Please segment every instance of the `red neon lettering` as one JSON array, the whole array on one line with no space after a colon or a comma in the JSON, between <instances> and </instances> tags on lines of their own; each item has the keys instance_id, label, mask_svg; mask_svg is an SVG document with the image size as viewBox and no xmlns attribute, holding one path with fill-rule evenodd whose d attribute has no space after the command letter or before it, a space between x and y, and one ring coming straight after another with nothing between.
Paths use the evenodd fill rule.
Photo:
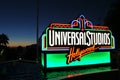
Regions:
<instances>
[{"instance_id":1,"label":"red neon lettering","mask_svg":"<svg viewBox=\"0 0 120 80\"><path fill-rule=\"evenodd\" d=\"M82 50L80 52L80 48L77 48L75 53L74 49L75 51L74 47L72 48L70 48L70 52L67 56L67 64L68 64L73 61L78 60L80 61L81 57L85 55L91 53L89 52L94 52L97 48L98 50L98 46L96 49L95 46L96 45L94 45L90 47Z\"/></svg>"}]
</instances>

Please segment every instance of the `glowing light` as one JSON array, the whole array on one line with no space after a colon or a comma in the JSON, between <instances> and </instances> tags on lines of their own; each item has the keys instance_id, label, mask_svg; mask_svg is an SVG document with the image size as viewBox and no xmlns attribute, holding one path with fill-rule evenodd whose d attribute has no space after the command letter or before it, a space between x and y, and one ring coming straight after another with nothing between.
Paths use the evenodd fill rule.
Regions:
<instances>
[{"instance_id":1,"label":"glowing light","mask_svg":"<svg viewBox=\"0 0 120 80\"><path fill-rule=\"evenodd\" d=\"M66 58L65 57L67 53L52 53L46 54L46 67L49 68L65 67L76 66L83 66L92 65L101 64L105 64L110 63L110 52L108 51L104 52L93 52L89 54L85 55L87 56L81 57L83 58L79 61L74 61L69 64L70 65L66 64ZM43 57L42 55L42 60L44 60L44 53L42 53ZM42 61L42 65L44 66L44 61ZM60 59L57 59L58 58Z\"/></svg>"},{"instance_id":2,"label":"glowing light","mask_svg":"<svg viewBox=\"0 0 120 80\"><path fill-rule=\"evenodd\" d=\"M83 56L87 54L91 54L89 53L93 52L97 49L99 48L95 48L95 45L92 46L83 50L80 50L80 48L77 48L75 53L74 47L72 48L70 48L70 52L67 56L67 64L68 64L73 61L78 60L79 62L82 57Z\"/></svg>"},{"instance_id":3,"label":"glowing light","mask_svg":"<svg viewBox=\"0 0 120 80\"><path fill-rule=\"evenodd\" d=\"M42 57L42 65L46 67L47 68L66 67L75 66L83 66L90 65L103 64L110 63L110 49L115 49L115 40L112 34L112 33L107 26L94 26L92 22L86 19L84 15L80 15L79 18L78 18L74 20L69 24L55 23L51 23L49 27L46 30L45 34L42 35L42 52L43 50ZM105 50L107 51L95 52L95 51L98 50ZM47 52L43 53L45 52L43 51L49 51ZM70 50L70 54L69 52ZM68 77L70 77L69 75ZM66 53L63 53L64 52ZM58 58L60 59L57 59Z\"/></svg>"},{"instance_id":4,"label":"glowing light","mask_svg":"<svg viewBox=\"0 0 120 80\"><path fill-rule=\"evenodd\" d=\"M73 28L73 26L78 26L73 23L78 22L79 23L79 27L81 30L81 24L80 26L81 22L77 20L73 20L71 23L71 28Z\"/></svg>"}]
</instances>

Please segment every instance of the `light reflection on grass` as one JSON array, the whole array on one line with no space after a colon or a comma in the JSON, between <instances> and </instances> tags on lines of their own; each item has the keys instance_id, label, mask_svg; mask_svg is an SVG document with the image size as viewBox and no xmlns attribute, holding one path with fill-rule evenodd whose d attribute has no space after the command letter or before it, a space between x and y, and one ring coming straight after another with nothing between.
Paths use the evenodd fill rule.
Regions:
<instances>
[{"instance_id":1,"label":"light reflection on grass","mask_svg":"<svg viewBox=\"0 0 120 80\"><path fill-rule=\"evenodd\" d=\"M79 69L75 70L63 71L53 72L55 71L52 72L48 72L47 74L47 78L49 79L56 78L59 77L57 78L62 77L60 78L64 77L67 77L69 75L73 75L77 74L78 75L82 75L94 73L100 72L109 71L111 70L111 67L109 66L104 67L90 68L81 70Z\"/></svg>"}]
</instances>

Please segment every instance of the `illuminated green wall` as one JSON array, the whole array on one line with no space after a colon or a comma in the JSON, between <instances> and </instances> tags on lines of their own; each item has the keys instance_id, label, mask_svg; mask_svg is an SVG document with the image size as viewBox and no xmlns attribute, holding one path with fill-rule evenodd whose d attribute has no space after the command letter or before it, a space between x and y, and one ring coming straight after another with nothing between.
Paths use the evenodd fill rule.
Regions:
<instances>
[{"instance_id":1,"label":"illuminated green wall","mask_svg":"<svg viewBox=\"0 0 120 80\"><path fill-rule=\"evenodd\" d=\"M66 59L66 57L67 53L55 53L57 54L53 53L54 54L50 53L49 54L47 53L46 55L46 59L47 65L46 63L47 67L46 65L47 68L62 67L75 66L81 66L90 65L99 64L110 63L110 52L108 51L109 52L105 51L107 52L93 52L82 57L80 61L76 60L78 61L74 61L68 64L66 64L67 57ZM44 53L42 53L42 64L44 67Z\"/></svg>"},{"instance_id":2,"label":"illuminated green wall","mask_svg":"<svg viewBox=\"0 0 120 80\"><path fill-rule=\"evenodd\" d=\"M42 54L42 64L44 67L44 61L45 63L44 58L44 54L42 52L41 56Z\"/></svg>"}]
</instances>

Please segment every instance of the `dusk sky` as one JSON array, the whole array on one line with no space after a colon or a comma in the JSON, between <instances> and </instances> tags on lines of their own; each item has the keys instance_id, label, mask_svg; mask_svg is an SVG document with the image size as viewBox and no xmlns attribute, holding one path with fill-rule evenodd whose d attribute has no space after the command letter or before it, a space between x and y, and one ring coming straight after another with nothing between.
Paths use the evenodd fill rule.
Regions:
<instances>
[{"instance_id":1,"label":"dusk sky","mask_svg":"<svg viewBox=\"0 0 120 80\"><path fill-rule=\"evenodd\" d=\"M103 25L104 18L106 17L107 13L109 10L111 5L117 1L118 0L39 0L39 37L45 29L51 22L64 23L68 23L72 20L76 19L78 16L82 14L95 25L99 23L99 24ZM16 46L20 45L23 46L32 44L36 43L36 28L37 18L36 20L37 12L37 6L36 1L38 0L0 0L0 34L3 33L7 34L10 40L9 45L12 46Z\"/></svg>"}]
</instances>

